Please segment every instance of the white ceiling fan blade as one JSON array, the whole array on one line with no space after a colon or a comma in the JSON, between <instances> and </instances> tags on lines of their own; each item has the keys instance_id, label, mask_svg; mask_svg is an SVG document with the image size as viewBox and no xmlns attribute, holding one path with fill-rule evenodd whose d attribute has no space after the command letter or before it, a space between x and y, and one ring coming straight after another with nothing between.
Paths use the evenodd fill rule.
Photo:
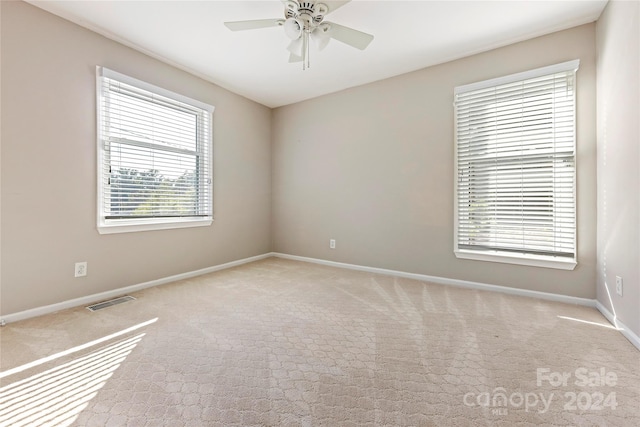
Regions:
<instances>
[{"instance_id":1,"label":"white ceiling fan blade","mask_svg":"<svg viewBox=\"0 0 640 427\"><path fill-rule=\"evenodd\" d=\"M328 14L343 6L351 1L352 0L340 1L333 1L329 0L331 1L319 1L327 5L329 10L327 13Z\"/></svg>"},{"instance_id":2,"label":"white ceiling fan blade","mask_svg":"<svg viewBox=\"0 0 640 427\"><path fill-rule=\"evenodd\" d=\"M279 26L283 25L284 21L283 19L264 19L260 20L238 21L226 22L223 24L233 31L237 31L257 29L271 27Z\"/></svg>"},{"instance_id":3,"label":"white ceiling fan blade","mask_svg":"<svg viewBox=\"0 0 640 427\"><path fill-rule=\"evenodd\" d=\"M375 36L354 29L330 22L330 28L328 32L330 37L351 46L361 50L364 50L370 43Z\"/></svg>"}]
</instances>

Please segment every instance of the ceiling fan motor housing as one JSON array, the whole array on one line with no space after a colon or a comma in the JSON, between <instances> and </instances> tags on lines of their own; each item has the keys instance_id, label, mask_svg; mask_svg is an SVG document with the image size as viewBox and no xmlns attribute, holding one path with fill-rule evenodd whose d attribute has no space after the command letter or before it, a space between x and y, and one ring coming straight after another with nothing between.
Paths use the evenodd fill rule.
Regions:
<instances>
[{"instance_id":1,"label":"ceiling fan motor housing","mask_svg":"<svg viewBox=\"0 0 640 427\"><path fill-rule=\"evenodd\" d=\"M297 20L303 24L303 29L306 31L310 31L323 21L325 15L330 11L327 5L323 3L311 1L301 2L291 0L287 2L285 9L285 18L292 18Z\"/></svg>"}]
</instances>

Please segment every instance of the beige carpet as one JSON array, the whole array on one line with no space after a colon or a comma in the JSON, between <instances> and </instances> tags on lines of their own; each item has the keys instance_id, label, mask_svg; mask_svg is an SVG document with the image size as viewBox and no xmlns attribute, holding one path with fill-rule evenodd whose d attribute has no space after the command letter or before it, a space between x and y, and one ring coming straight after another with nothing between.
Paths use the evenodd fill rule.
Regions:
<instances>
[{"instance_id":1,"label":"beige carpet","mask_svg":"<svg viewBox=\"0 0 640 427\"><path fill-rule=\"evenodd\" d=\"M411 426L504 426L565 425L640 426L640 353L594 309L495 293L481 292L273 258L132 294L138 299L93 313L81 308L7 325L1 329L0 422L2 426L70 425L91 426Z\"/></svg>"}]
</instances>

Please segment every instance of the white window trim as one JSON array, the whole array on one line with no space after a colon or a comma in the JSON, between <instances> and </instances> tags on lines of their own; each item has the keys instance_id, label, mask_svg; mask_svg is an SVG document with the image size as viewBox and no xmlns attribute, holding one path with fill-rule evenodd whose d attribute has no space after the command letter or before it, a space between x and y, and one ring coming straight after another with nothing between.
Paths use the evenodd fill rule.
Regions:
<instances>
[{"instance_id":1,"label":"white window trim","mask_svg":"<svg viewBox=\"0 0 640 427\"><path fill-rule=\"evenodd\" d=\"M458 86L454 88L454 94L472 91L514 82L538 77L559 72L573 70L577 70L579 67L580 60L573 60L562 63L552 65L505 76L479 82Z\"/></svg>"},{"instance_id":2,"label":"white window trim","mask_svg":"<svg viewBox=\"0 0 640 427\"><path fill-rule=\"evenodd\" d=\"M107 223L99 218L100 223L98 227L99 234L110 234L159 230L209 226L212 224L213 220L209 219L204 220L200 219L178 218L168 220L164 219L147 219L125 220L118 220L118 223Z\"/></svg>"},{"instance_id":3,"label":"white window trim","mask_svg":"<svg viewBox=\"0 0 640 427\"><path fill-rule=\"evenodd\" d=\"M189 104L207 111L210 116L207 142L210 148L208 152L209 170L209 178L212 183L209 191L213 191L213 118L214 106L202 102L125 75L101 66L96 66L96 105L97 115L96 130L97 152L97 198L96 202L97 208L97 229L100 234L110 234L195 227L210 226L213 222L213 212L210 217L184 218L155 218L123 219L115 221L105 220L102 209L103 195L103 189L101 185L101 168L104 158L104 154L102 136L100 132L102 95L101 88L101 77L112 78L121 82L185 103Z\"/></svg>"},{"instance_id":4,"label":"white window trim","mask_svg":"<svg viewBox=\"0 0 640 427\"><path fill-rule=\"evenodd\" d=\"M578 250L577 245L577 197L576 193L577 153L574 157L574 200L576 200L576 232L574 244L574 255L572 259L568 258L527 254L503 251L475 251L458 248L458 239L459 214L458 209L458 149L457 145L458 141L457 128L454 121L454 236L454 253L456 258L480 261L512 264L566 270L574 270L577 265ZM579 69L580 59L566 62L497 78L460 86L454 87L454 96L456 94L514 82L565 71ZM577 104L574 109L574 128L576 120L575 116L577 109ZM454 118L457 117L456 106L454 101ZM577 135L575 128L573 135Z\"/></svg>"},{"instance_id":5,"label":"white window trim","mask_svg":"<svg viewBox=\"0 0 640 427\"><path fill-rule=\"evenodd\" d=\"M568 270L574 270L577 264L576 259L565 259L558 257L543 256L528 254L522 254L498 251L488 252L481 253L467 250L461 250L457 249L454 251L457 258L481 261L504 263L538 267Z\"/></svg>"}]
</instances>

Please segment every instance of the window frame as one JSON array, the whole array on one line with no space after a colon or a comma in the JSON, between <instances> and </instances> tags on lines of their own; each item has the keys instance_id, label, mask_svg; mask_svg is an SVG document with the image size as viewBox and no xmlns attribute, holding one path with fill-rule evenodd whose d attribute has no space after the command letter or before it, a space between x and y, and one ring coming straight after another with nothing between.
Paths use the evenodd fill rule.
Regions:
<instances>
[{"instance_id":1,"label":"window frame","mask_svg":"<svg viewBox=\"0 0 640 427\"><path fill-rule=\"evenodd\" d=\"M579 67L580 60L573 60L506 76L454 87L454 236L454 253L457 258L481 261L513 264L567 270L574 270L577 264L577 232L578 228L577 215L577 181L576 177L577 169L577 155L576 151L577 141L576 122L577 104L576 81L575 75ZM460 224L459 207L459 162L458 139L458 104L456 100L458 94L536 78L548 75L568 71L573 71L573 166L572 183L574 210L573 257L566 257L499 250L476 250L459 247L459 228Z\"/></svg>"},{"instance_id":2,"label":"window frame","mask_svg":"<svg viewBox=\"0 0 640 427\"><path fill-rule=\"evenodd\" d=\"M131 77L101 66L96 66L96 106L97 176L97 229L100 234L107 234L196 227L209 226L213 223L213 114L215 107L205 103ZM104 188L103 179L103 169L107 155L102 130L102 125L104 121L102 105L105 96L103 92L103 78L108 78L174 101L185 104L202 111L208 120L204 128L197 127L196 134L197 144L205 144L205 154L195 158L206 163L208 171L204 178L206 195L198 196L198 200L205 199L207 206L207 212L202 216L192 216L182 217L178 216L115 218L108 218L108 212L105 212L105 195L108 190Z\"/></svg>"}]
</instances>

